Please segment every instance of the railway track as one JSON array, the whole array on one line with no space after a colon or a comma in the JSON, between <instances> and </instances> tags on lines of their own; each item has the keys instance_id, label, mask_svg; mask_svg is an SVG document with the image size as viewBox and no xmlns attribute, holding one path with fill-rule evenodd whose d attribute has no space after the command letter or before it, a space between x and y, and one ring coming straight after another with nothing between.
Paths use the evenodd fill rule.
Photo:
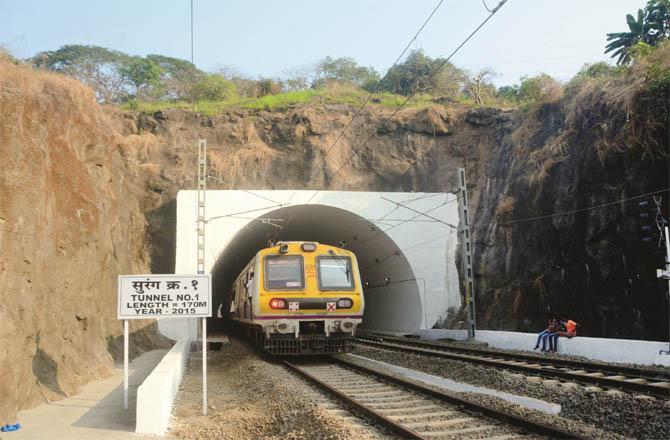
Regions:
<instances>
[{"instance_id":1,"label":"railway track","mask_svg":"<svg viewBox=\"0 0 670 440\"><path fill-rule=\"evenodd\" d=\"M340 357L316 361L283 361L284 365L337 399L356 412L376 421L402 438L421 439L465 439L472 438L494 440L541 438L580 438L573 434L562 430L454 397L444 392L361 366Z\"/></svg>"},{"instance_id":2,"label":"railway track","mask_svg":"<svg viewBox=\"0 0 670 440\"><path fill-rule=\"evenodd\" d=\"M390 337L379 338L369 337L358 337L356 343L364 346L399 351L473 363L519 372L524 374L589 386L595 386L663 398L670 398L670 375L657 370L586 362L513 353L507 353L477 348L456 347L424 341Z\"/></svg>"}]
</instances>

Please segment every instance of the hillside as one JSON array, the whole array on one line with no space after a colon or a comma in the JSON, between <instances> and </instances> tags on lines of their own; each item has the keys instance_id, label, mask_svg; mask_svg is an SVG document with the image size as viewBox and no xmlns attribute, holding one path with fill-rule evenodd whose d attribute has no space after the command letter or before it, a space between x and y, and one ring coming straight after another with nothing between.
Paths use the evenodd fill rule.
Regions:
<instances>
[{"instance_id":1,"label":"hillside","mask_svg":"<svg viewBox=\"0 0 670 440\"><path fill-rule=\"evenodd\" d=\"M401 191L454 191L456 168L466 165L471 189L479 327L492 329L537 330L546 312L570 314L584 324L584 335L660 339L667 334L665 287L651 270L663 261L640 241L636 203L622 203L572 214L520 222L514 220L591 207L668 187L668 132L666 83L645 82L630 88L646 72L644 64L632 76L610 83L592 78L576 84L561 97L533 108L508 110L436 104L401 111L390 124L379 124L392 110L382 105L365 109L332 151L332 143L357 109L346 103L319 102L291 105L271 110L232 108L208 117L177 109L148 113L99 106L90 90L73 80L8 63L0 63L0 203L0 339L3 345L0 413L10 415L37 402L71 394L84 382L107 375L117 353L121 324L115 317L116 274L172 271L174 259L174 199L177 189L194 188L195 139L206 137L210 146L210 173L226 184L213 183L212 188L329 189ZM153 324L139 323L134 328L134 351L160 343ZM371 141L357 153L361 140L371 136Z\"/></svg>"}]
</instances>

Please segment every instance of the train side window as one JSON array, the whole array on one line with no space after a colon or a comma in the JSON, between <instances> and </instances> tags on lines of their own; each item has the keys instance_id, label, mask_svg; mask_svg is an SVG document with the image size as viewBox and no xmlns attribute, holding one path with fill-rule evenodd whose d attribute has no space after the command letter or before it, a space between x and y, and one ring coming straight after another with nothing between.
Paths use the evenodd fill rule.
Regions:
<instances>
[{"instance_id":1,"label":"train side window","mask_svg":"<svg viewBox=\"0 0 670 440\"><path fill-rule=\"evenodd\" d=\"M304 266L302 256L298 255L273 255L265 257L265 287L269 290L299 290L303 289L305 285L304 278Z\"/></svg>"}]
</instances>

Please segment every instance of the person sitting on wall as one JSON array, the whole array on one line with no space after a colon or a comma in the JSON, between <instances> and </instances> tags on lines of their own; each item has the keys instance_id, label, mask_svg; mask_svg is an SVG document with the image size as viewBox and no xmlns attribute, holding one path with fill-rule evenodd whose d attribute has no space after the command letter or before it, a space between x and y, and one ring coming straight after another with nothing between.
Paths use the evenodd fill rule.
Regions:
<instances>
[{"instance_id":1,"label":"person sitting on wall","mask_svg":"<svg viewBox=\"0 0 670 440\"><path fill-rule=\"evenodd\" d=\"M577 334L577 329L581 325L573 320L569 319L562 318L565 323L565 330L560 332L559 331L559 336L564 336L570 338L575 337Z\"/></svg>"},{"instance_id":2,"label":"person sitting on wall","mask_svg":"<svg viewBox=\"0 0 670 440\"><path fill-rule=\"evenodd\" d=\"M561 318L562 319L556 319L554 327L555 331L550 335L547 338L549 342L549 347L548 352L557 352L558 337L562 333L566 332L565 319Z\"/></svg>"},{"instance_id":3,"label":"person sitting on wall","mask_svg":"<svg viewBox=\"0 0 670 440\"><path fill-rule=\"evenodd\" d=\"M541 332L538 336L536 344L534 348L536 351L540 346L540 342L542 346L541 351L546 351L546 339L556 331L555 327L556 319L551 317L548 321L548 325L546 329Z\"/></svg>"},{"instance_id":4,"label":"person sitting on wall","mask_svg":"<svg viewBox=\"0 0 670 440\"><path fill-rule=\"evenodd\" d=\"M561 318L559 327L556 333L550 339L550 351L556 352L557 350L558 336L564 336L570 338L577 336L577 328L581 325L573 320Z\"/></svg>"}]
</instances>

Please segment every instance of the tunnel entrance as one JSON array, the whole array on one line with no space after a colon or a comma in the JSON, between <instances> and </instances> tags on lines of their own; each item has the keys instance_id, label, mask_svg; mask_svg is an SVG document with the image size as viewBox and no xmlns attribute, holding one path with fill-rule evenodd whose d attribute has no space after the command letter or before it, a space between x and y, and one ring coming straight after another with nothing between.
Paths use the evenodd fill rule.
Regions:
<instances>
[{"instance_id":1,"label":"tunnel entrance","mask_svg":"<svg viewBox=\"0 0 670 440\"><path fill-rule=\"evenodd\" d=\"M357 256L362 282L370 285L364 289L365 305L363 327L371 329L405 331L418 328L423 314L419 286L409 263L393 240L370 221L350 211L330 206L310 204L287 207L272 211L254 219L234 237L218 256L212 270L213 303L217 309L220 304L225 316L229 306L229 293L236 277L259 250L267 246L268 237L286 241L312 241L337 246L342 242ZM214 317L209 319L208 328L221 329L225 320Z\"/></svg>"},{"instance_id":2,"label":"tunnel entrance","mask_svg":"<svg viewBox=\"0 0 670 440\"><path fill-rule=\"evenodd\" d=\"M214 332L223 325L223 319L216 317L220 305L222 316L227 316L229 311L228 296L232 282L257 251L267 246L268 238L286 241L314 241L336 246L346 241L345 248L356 253L363 282L366 305L362 327L371 329L410 332L441 325L451 311L461 306L458 272L456 266L457 232L452 225L458 225L458 206L455 193L396 193L290 190L215 190L207 192L205 271L212 274L214 315L207 324ZM182 274L196 273L197 263L197 228L196 191L187 190L178 192L175 262L175 273ZM159 319L159 329L164 335L174 339L186 336L194 339L199 336L195 319Z\"/></svg>"}]
</instances>

